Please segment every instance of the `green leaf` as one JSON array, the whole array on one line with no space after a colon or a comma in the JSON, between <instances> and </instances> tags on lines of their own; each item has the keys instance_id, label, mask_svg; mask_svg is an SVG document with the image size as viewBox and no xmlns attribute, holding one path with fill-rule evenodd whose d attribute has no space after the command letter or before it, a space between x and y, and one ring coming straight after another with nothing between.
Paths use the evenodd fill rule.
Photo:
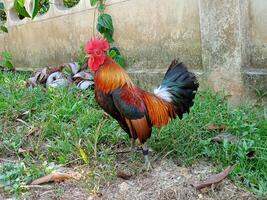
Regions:
<instances>
[{"instance_id":1,"label":"green leaf","mask_svg":"<svg viewBox=\"0 0 267 200\"><path fill-rule=\"evenodd\" d=\"M15 0L14 2L14 6L17 12L21 15L25 17L30 17L29 13L27 12L24 5L24 1L22 0Z\"/></svg>"},{"instance_id":2,"label":"green leaf","mask_svg":"<svg viewBox=\"0 0 267 200\"><path fill-rule=\"evenodd\" d=\"M121 55L121 54L118 48L117 47L113 47L109 49L109 51L114 50L115 51L117 55Z\"/></svg>"},{"instance_id":3,"label":"green leaf","mask_svg":"<svg viewBox=\"0 0 267 200\"><path fill-rule=\"evenodd\" d=\"M4 51L3 50L2 55L3 60L11 60L12 58L12 54L8 51Z\"/></svg>"},{"instance_id":4,"label":"green leaf","mask_svg":"<svg viewBox=\"0 0 267 200\"><path fill-rule=\"evenodd\" d=\"M112 42L114 41L113 38L113 32L114 32L112 19L110 15L106 14L102 14L98 17L97 22L97 30L106 38L108 42Z\"/></svg>"},{"instance_id":5,"label":"green leaf","mask_svg":"<svg viewBox=\"0 0 267 200\"><path fill-rule=\"evenodd\" d=\"M24 7L24 5L25 1L23 0L18 0L18 4L22 7Z\"/></svg>"},{"instance_id":6,"label":"green leaf","mask_svg":"<svg viewBox=\"0 0 267 200\"><path fill-rule=\"evenodd\" d=\"M1 25L0 28L1 31L7 33L8 33L8 30L5 26Z\"/></svg>"},{"instance_id":7,"label":"green leaf","mask_svg":"<svg viewBox=\"0 0 267 200\"><path fill-rule=\"evenodd\" d=\"M4 3L2 2L0 2L0 10L4 10Z\"/></svg>"},{"instance_id":8,"label":"green leaf","mask_svg":"<svg viewBox=\"0 0 267 200\"><path fill-rule=\"evenodd\" d=\"M89 160L88 157L84 151L81 147L79 147L79 151L81 156L83 160L86 164L89 164Z\"/></svg>"},{"instance_id":9,"label":"green leaf","mask_svg":"<svg viewBox=\"0 0 267 200\"><path fill-rule=\"evenodd\" d=\"M12 63L10 62L12 61L6 61L2 64L4 64L4 66L10 69L13 69L14 67Z\"/></svg>"},{"instance_id":10,"label":"green leaf","mask_svg":"<svg viewBox=\"0 0 267 200\"><path fill-rule=\"evenodd\" d=\"M120 55L117 55L117 57L116 55L114 59L120 66L125 67L125 59Z\"/></svg>"},{"instance_id":11,"label":"green leaf","mask_svg":"<svg viewBox=\"0 0 267 200\"><path fill-rule=\"evenodd\" d=\"M101 13L103 13L106 7L104 4L100 4L98 7L98 11Z\"/></svg>"},{"instance_id":12,"label":"green leaf","mask_svg":"<svg viewBox=\"0 0 267 200\"><path fill-rule=\"evenodd\" d=\"M90 2L91 6L95 6L98 0L90 0Z\"/></svg>"},{"instance_id":13,"label":"green leaf","mask_svg":"<svg viewBox=\"0 0 267 200\"><path fill-rule=\"evenodd\" d=\"M39 7L39 0L33 0L33 5L32 14L32 18L33 20L36 15L37 15L40 8Z\"/></svg>"},{"instance_id":14,"label":"green leaf","mask_svg":"<svg viewBox=\"0 0 267 200\"><path fill-rule=\"evenodd\" d=\"M109 57L113 58L117 55L115 50L110 50L107 52L108 56L111 56Z\"/></svg>"}]
</instances>

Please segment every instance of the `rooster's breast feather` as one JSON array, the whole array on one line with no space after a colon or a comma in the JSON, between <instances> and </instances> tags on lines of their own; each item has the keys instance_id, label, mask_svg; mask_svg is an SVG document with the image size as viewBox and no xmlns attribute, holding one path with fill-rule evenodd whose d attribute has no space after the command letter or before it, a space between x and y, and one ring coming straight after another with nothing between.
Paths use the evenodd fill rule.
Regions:
<instances>
[{"instance_id":1,"label":"rooster's breast feather","mask_svg":"<svg viewBox=\"0 0 267 200\"><path fill-rule=\"evenodd\" d=\"M134 139L138 138L141 143L143 143L150 137L151 133L151 127L150 121L148 117L148 113L146 109L146 106L143 100L143 95L139 90L138 88L133 88L126 85L121 88L113 91L112 94L114 103L116 107L124 118L130 130L131 135Z\"/></svg>"}]
</instances>

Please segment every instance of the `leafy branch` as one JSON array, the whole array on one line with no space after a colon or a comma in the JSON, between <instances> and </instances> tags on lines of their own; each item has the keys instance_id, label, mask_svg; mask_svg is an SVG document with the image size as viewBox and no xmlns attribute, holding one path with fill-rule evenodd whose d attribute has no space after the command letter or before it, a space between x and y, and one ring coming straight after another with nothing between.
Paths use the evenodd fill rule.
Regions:
<instances>
[{"instance_id":1,"label":"leafy branch","mask_svg":"<svg viewBox=\"0 0 267 200\"><path fill-rule=\"evenodd\" d=\"M114 30L112 18L109 14L105 13L105 7L106 9L105 1L107 0L90 0L91 7L92 6L96 6L96 7L98 11L98 15L96 27L98 32L111 44L114 42L113 36ZM125 60L117 47L112 47L107 53L110 57L114 59L117 63L123 67L125 67Z\"/></svg>"},{"instance_id":2,"label":"leafy branch","mask_svg":"<svg viewBox=\"0 0 267 200\"><path fill-rule=\"evenodd\" d=\"M113 36L114 32L114 30L112 18L109 14L105 13L106 4L105 6L105 4L106 0L90 0L90 2L91 6L95 6L97 8L98 14L96 28L99 33L111 44L114 42ZM29 18L34 19L37 15L40 9L41 9L40 0L33 0L32 3L32 8L30 12L26 9L25 4L25 0L14 0L14 7L16 11L20 16ZM123 67L125 67L125 60L124 58L121 54L118 48L113 45L110 46L113 46L107 53L110 57L114 59L117 63ZM0 26L0 31L8 33L8 29L3 25ZM0 11L4 11L4 5L1 1L0 4Z\"/></svg>"}]
</instances>

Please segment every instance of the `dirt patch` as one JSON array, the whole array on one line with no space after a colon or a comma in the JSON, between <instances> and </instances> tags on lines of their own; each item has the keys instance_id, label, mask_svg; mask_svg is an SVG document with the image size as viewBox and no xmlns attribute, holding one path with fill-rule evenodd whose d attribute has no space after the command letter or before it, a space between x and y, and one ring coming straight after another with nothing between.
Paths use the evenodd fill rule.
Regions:
<instances>
[{"instance_id":1,"label":"dirt patch","mask_svg":"<svg viewBox=\"0 0 267 200\"><path fill-rule=\"evenodd\" d=\"M189 199L228 199L250 199L248 200L257 199L253 195L237 187L227 179L217 185L202 193L196 190L192 185L192 184L204 179L215 172L213 166L207 163L200 163L189 168L180 167L169 160L164 160L164 161L156 163L156 166L152 172L141 174L127 181L118 178L112 185L105 187L102 191L102 198L90 198L93 199L109 199L126 200L131 199L142 200L153 199L157 200L182 199L188 200Z\"/></svg>"},{"instance_id":2,"label":"dirt patch","mask_svg":"<svg viewBox=\"0 0 267 200\"><path fill-rule=\"evenodd\" d=\"M201 192L196 190L192 185L192 184L204 179L210 175L216 173L215 168L211 164L204 162L196 164L189 168L182 167L178 166L170 160L165 160L161 161L157 161L154 165L154 169L150 172L139 172L132 176L128 181L121 178L117 178L113 182L103 186L99 193L94 195L88 192L81 182L71 182L47 185L30 189L30 194L24 195L23 199L40 200L54 199L75 200L156 200L168 200L173 199L182 200L199 199L208 200L212 199L239 200L243 199L246 200L254 200L258 199L250 193L234 185L230 180L226 179L214 186ZM118 169L126 170L125 165L119 164Z\"/></svg>"}]
</instances>

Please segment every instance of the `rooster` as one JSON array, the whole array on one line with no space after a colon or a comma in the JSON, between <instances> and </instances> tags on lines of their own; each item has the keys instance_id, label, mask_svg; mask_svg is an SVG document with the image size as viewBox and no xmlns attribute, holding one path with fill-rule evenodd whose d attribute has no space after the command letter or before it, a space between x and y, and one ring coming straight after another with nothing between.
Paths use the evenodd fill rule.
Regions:
<instances>
[{"instance_id":1,"label":"rooster","mask_svg":"<svg viewBox=\"0 0 267 200\"><path fill-rule=\"evenodd\" d=\"M103 38L95 37L88 41L85 47L85 51L88 55L88 66L95 74L94 78L95 86L95 96L96 100L101 107L118 122L122 129L128 134L131 139L132 148L133 148L136 140L138 139L142 146L142 150L145 160L145 166L147 170L151 169L151 165L148 156L148 148L146 142L151 135L152 127L161 127L168 124L169 121L176 118L178 116L181 120L184 113L188 112L193 103L194 98L199 85L194 74L188 71L184 64L180 63L175 59L172 62L164 77L162 82L158 88L154 90L154 93L147 92L136 86L132 81L124 69L106 54L109 48L109 43Z\"/></svg>"}]
</instances>

